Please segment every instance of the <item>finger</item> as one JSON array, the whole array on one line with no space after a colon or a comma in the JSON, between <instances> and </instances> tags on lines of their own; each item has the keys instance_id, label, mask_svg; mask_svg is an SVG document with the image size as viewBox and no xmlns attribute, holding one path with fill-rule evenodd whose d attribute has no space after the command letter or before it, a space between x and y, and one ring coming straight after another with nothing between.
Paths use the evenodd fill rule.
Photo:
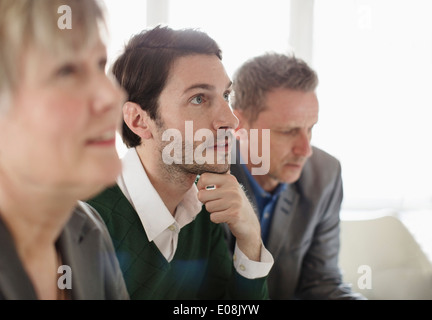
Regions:
<instances>
[{"instance_id":1,"label":"finger","mask_svg":"<svg viewBox=\"0 0 432 320\"><path fill-rule=\"evenodd\" d=\"M200 202L205 203L209 201L220 199L226 199L227 196L229 196L229 191L224 188L220 187L212 189L208 189L206 188L198 191L198 198Z\"/></svg>"},{"instance_id":2,"label":"finger","mask_svg":"<svg viewBox=\"0 0 432 320\"><path fill-rule=\"evenodd\" d=\"M229 202L228 202L223 199L216 199L218 200L214 200L205 202L205 206L206 210L210 213L221 212L227 210L230 206Z\"/></svg>"},{"instance_id":3,"label":"finger","mask_svg":"<svg viewBox=\"0 0 432 320\"><path fill-rule=\"evenodd\" d=\"M230 212L227 210L223 210L225 211L221 211L210 213L210 220L215 223L229 223L230 217L228 212Z\"/></svg>"},{"instance_id":4,"label":"finger","mask_svg":"<svg viewBox=\"0 0 432 320\"><path fill-rule=\"evenodd\" d=\"M234 226L238 225L242 218L240 212L233 212L230 207L228 209L220 211L210 212L210 218L212 222L217 223L227 223L231 231Z\"/></svg>"},{"instance_id":5,"label":"finger","mask_svg":"<svg viewBox=\"0 0 432 320\"><path fill-rule=\"evenodd\" d=\"M226 184L228 183L232 183L231 179L234 179L237 183L237 181L234 176L233 176L228 172L224 174L219 174L206 172L206 173L201 174L197 184L197 188L200 190L207 188L210 190L216 188L221 187Z\"/></svg>"}]
</instances>

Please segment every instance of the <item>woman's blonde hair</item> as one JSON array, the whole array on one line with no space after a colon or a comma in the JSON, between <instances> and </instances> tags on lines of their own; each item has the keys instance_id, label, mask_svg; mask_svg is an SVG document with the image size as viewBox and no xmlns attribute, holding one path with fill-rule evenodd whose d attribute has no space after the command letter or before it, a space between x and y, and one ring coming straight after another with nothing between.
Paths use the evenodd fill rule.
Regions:
<instances>
[{"instance_id":1,"label":"woman's blonde hair","mask_svg":"<svg viewBox=\"0 0 432 320\"><path fill-rule=\"evenodd\" d=\"M105 14L105 8L99 0L0 0L0 100L3 95L7 95L18 85L20 58L30 46L49 51L57 55L72 55L79 49L93 42L95 38L102 35L101 31L106 31ZM69 24L64 24L64 19L70 18Z\"/></svg>"}]
</instances>

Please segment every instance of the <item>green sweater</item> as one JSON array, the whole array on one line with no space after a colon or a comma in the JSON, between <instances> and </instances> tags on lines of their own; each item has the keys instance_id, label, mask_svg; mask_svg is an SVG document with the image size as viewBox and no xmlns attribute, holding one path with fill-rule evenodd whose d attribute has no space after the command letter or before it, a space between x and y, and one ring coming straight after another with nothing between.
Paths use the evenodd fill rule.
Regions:
<instances>
[{"instance_id":1,"label":"green sweater","mask_svg":"<svg viewBox=\"0 0 432 320\"><path fill-rule=\"evenodd\" d=\"M154 243L149 241L137 213L116 184L87 202L100 213L109 230L131 299L233 299L252 300L268 299L267 277L255 279L246 279L236 272L225 240L222 226L211 222L210 217L204 206L193 222L182 228L179 234L178 245L173 261L168 262L160 252Z\"/></svg>"}]
</instances>

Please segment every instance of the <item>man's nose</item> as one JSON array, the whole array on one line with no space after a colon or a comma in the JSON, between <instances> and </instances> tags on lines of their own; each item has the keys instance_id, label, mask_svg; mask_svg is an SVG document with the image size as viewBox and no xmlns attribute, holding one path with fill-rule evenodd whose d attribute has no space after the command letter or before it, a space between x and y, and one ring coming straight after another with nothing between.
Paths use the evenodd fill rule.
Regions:
<instances>
[{"instance_id":1,"label":"man's nose","mask_svg":"<svg viewBox=\"0 0 432 320\"><path fill-rule=\"evenodd\" d=\"M215 130L222 129L235 129L237 128L239 124L239 120L238 119L234 114L227 101L222 99L222 100L218 109L217 109L215 117L213 122L213 126Z\"/></svg>"},{"instance_id":2,"label":"man's nose","mask_svg":"<svg viewBox=\"0 0 432 320\"><path fill-rule=\"evenodd\" d=\"M295 143L294 147L294 151L295 155L300 156L307 158L311 156L312 154L312 148L310 142L310 135L307 133L302 131L298 136Z\"/></svg>"}]
</instances>

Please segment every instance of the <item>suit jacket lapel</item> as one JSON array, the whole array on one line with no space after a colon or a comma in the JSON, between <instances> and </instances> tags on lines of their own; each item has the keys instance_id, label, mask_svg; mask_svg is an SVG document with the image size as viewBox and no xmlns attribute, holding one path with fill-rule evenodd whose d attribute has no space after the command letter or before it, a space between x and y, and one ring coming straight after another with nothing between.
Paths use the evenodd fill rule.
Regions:
<instances>
[{"instance_id":1,"label":"suit jacket lapel","mask_svg":"<svg viewBox=\"0 0 432 320\"><path fill-rule=\"evenodd\" d=\"M267 248L273 255L275 258L279 253L280 249L284 246L286 239L289 235L287 231L290 224L294 217L294 214L298 203L299 195L294 184L289 184L286 190L281 193L275 208L272 220L271 229L268 240Z\"/></svg>"},{"instance_id":2,"label":"suit jacket lapel","mask_svg":"<svg viewBox=\"0 0 432 320\"><path fill-rule=\"evenodd\" d=\"M58 249L62 257L62 264L70 267L72 271L72 291L73 299L85 299L86 297L81 284L94 281L95 280L90 278L94 271L87 269L89 266L88 261L81 261L86 258L83 255L83 248L81 246L87 235L90 230L86 230L84 227L87 217L80 212L74 212L69 221L66 225L59 237L57 244Z\"/></svg>"}]
</instances>

